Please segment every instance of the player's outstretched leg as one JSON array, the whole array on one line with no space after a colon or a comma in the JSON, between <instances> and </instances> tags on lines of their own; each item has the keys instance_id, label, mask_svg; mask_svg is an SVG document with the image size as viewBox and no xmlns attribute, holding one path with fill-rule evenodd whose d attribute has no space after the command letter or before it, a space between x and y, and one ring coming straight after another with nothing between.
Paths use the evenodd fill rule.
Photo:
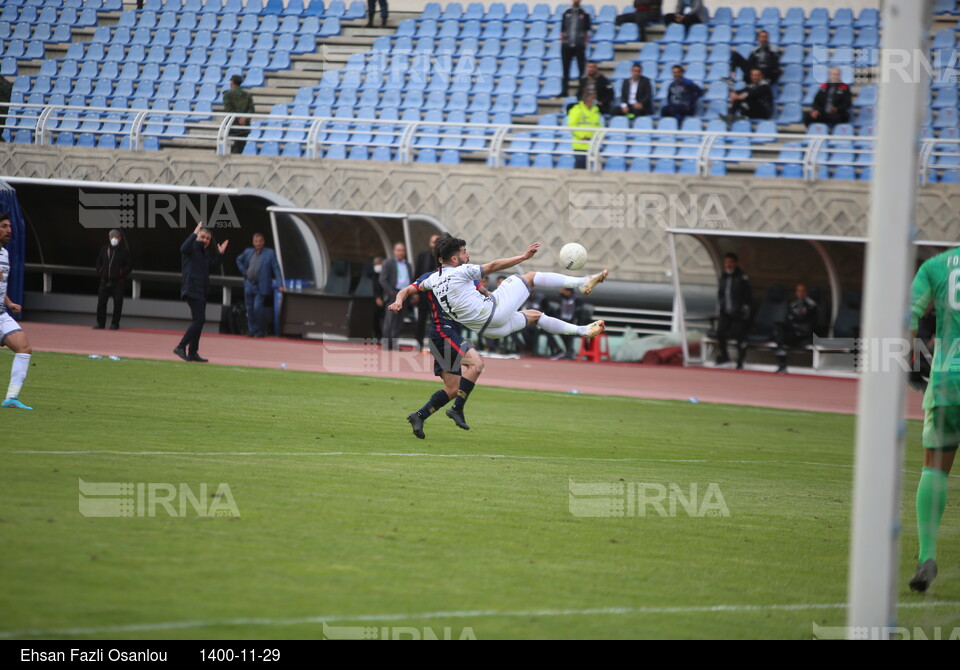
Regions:
<instances>
[{"instance_id":1,"label":"player's outstretched leg","mask_svg":"<svg viewBox=\"0 0 960 670\"><path fill-rule=\"evenodd\" d=\"M605 322L602 320L598 320L589 324L580 326L552 317L546 315L540 314L535 321L545 332L562 335L574 335L582 337L591 338L598 336L605 330Z\"/></svg>"},{"instance_id":2,"label":"player's outstretched leg","mask_svg":"<svg viewBox=\"0 0 960 670\"><path fill-rule=\"evenodd\" d=\"M33 407L28 407L17 398L25 381L29 367L32 350L23 331L16 331L9 334L2 343L14 352L14 358L11 369L10 381L5 398L0 407L30 410Z\"/></svg>"},{"instance_id":3,"label":"player's outstretched leg","mask_svg":"<svg viewBox=\"0 0 960 670\"><path fill-rule=\"evenodd\" d=\"M604 269L602 272L584 277L578 277L556 273L540 272L532 272L527 274L532 276L532 286L543 288L560 288L579 289L582 294L589 295L594 289L596 285L604 281L608 275L608 270Z\"/></svg>"}]
</instances>

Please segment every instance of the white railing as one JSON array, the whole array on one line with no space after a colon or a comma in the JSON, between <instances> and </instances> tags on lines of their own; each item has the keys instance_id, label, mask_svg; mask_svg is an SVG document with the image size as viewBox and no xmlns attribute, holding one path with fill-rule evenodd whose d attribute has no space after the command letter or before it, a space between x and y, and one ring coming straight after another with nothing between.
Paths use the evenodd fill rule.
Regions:
<instances>
[{"instance_id":1,"label":"white railing","mask_svg":"<svg viewBox=\"0 0 960 670\"><path fill-rule=\"evenodd\" d=\"M141 151L152 137L158 142L188 141L199 148L207 147L219 154L228 154L232 140L298 146L296 154L312 160L327 156L332 147L389 148L392 159L409 164L420 150L454 150L460 153L471 153L493 167L509 165L514 155L572 157L571 128L564 126L503 125L432 121L413 121L258 114L241 115L251 119L250 136L237 137L230 134L239 115L212 111L177 111L165 109L127 109L57 105L11 104L5 124L15 142L17 131L29 131L35 145L52 145L60 132L129 139L128 148ZM803 180L816 181L822 167L871 167L876 138L867 136L807 135L747 132L678 131L608 127L579 129L594 131L585 154L587 171L601 171L611 158L692 160L696 162L696 174L708 178L715 164L754 166L763 163L801 166ZM920 141L919 168L921 184L928 182L932 170L960 170L960 139L930 138Z\"/></svg>"}]
</instances>

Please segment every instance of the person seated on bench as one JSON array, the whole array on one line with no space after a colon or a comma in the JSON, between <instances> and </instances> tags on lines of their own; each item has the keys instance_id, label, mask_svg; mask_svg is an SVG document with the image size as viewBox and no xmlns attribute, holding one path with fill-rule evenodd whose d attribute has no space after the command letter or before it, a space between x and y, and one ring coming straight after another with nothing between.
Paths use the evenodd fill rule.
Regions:
<instances>
[{"instance_id":1,"label":"person seated on bench","mask_svg":"<svg viewBox=\"0 0 960 670\"><path fill-rule=\"evenodd\" d=\"M794 346L808 345L812 343L813 334L817 323L817 315L818 305L813 299L809 297L806 285L799 283L795 289L795 299L789 303L785 322L775 324L775 339L777 346L775 352L779 365L777 369L777 374L785 374L787 370L787 347Z\"/></svg>"}]
</instances>

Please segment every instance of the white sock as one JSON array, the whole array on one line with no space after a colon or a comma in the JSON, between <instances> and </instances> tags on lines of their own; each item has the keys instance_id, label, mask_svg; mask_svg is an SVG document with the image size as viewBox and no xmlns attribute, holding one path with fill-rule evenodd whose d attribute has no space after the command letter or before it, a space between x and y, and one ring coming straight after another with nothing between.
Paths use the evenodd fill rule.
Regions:
<instances>
[{"instance_id":1,"label":"white sock","mask_svg":"<svg viewBox=\"0 0 960 670\"><path fill-rule=\"evenodd\" d=\"M11 375L6 397L7 400L17 398L20 390L26 378L31 356L30 354L19 353L14 355L14 359L11 370Z\"/></svg>"},{"instance_id":2,"label":"white sock","mask_svg":"<svg viewBox=\"0 0 960 670\"><path fill-rule=\"evenodd\" d=\"M575 277L556 273L540 272L536 272L533 283L535 287L548 288L565 288L574 289L580 286L586 278L582 277Z\"/></svg>"},{"instance_id":3,"label":"white sock","mask_svg":"<svg viewBox=\"0 0 960 670\"><path fill-rule=\"evenodd\" d=\"M545 332L563 335L583 335L585 331L586 327L582 327L556 318L544 315L539 318L538 324Z\"/></svg>"}]
</instances>

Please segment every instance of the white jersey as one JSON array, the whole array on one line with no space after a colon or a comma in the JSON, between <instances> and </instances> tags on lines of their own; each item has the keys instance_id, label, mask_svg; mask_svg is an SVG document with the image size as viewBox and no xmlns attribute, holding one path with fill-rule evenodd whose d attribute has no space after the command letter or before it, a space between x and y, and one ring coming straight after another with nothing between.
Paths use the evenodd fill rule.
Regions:
<instances>
[{"instance_id":1,"label":"white jersey","mask_svg":"<svg viewBox=\"0 0 960 670\"><path fill-rule=\"evenodd\" d=\"M477 331L484 327L493 311L495 303L491 297L482 295L476 288L476 283L483 278L481 265L468 264L456 267L443 266L419 284L422 289L432 291L442 308L450 318L462 324L471 330Z\"/></svg>"},{"instance_id":2,"label":"white jersey","mask_svg":"<svg viewBox=\"0 0 960 670\"><path fill-rule=\"evenodd\" d=\"M6 313L6 297L10 272L9 254L6 248L0 247L0 314Z\"/></svg>"}]
</instances>

